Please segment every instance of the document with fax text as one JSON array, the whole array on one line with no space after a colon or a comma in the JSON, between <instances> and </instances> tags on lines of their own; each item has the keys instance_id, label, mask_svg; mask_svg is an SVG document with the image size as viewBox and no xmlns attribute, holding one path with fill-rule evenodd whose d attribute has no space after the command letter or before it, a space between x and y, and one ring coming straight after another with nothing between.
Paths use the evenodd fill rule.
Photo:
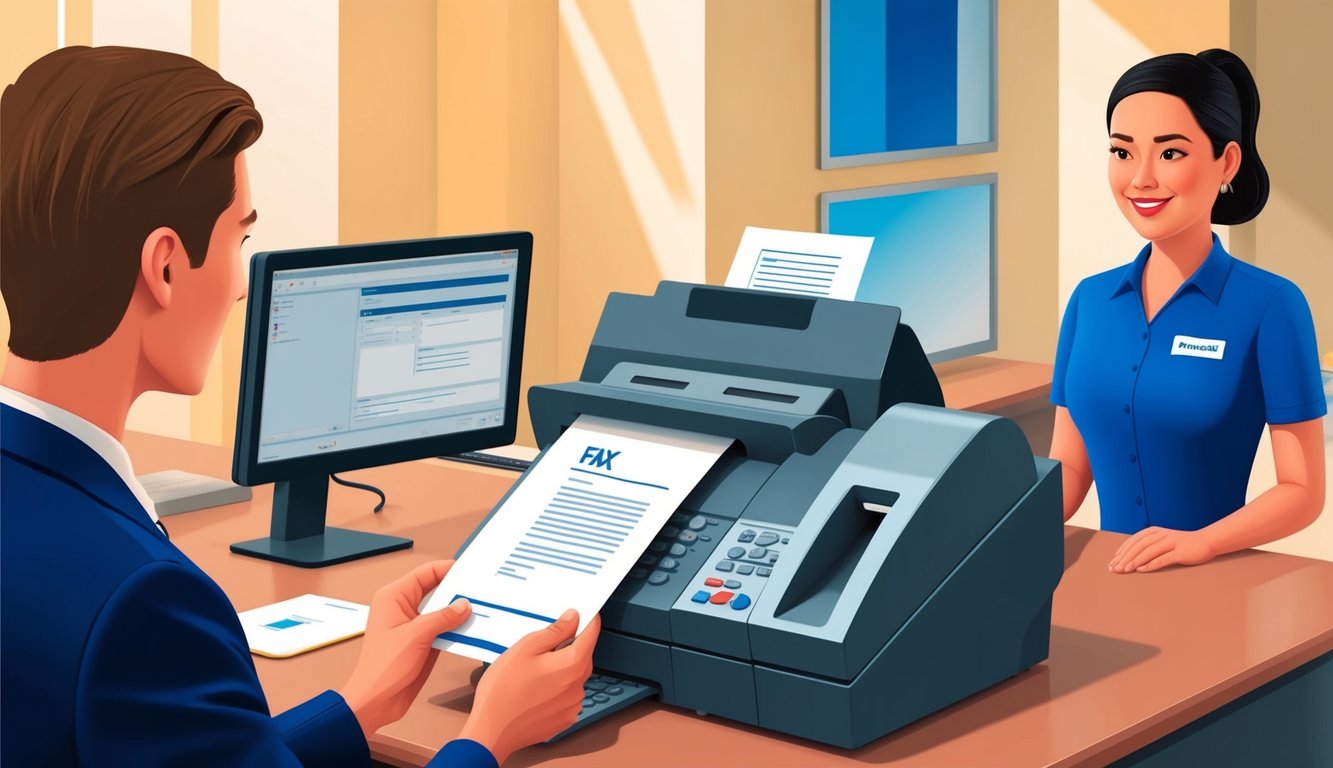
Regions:
<instances>
[{"instance_id":1,"label":"document with fax text","mask_svg":"<svg viewBox=\"0 0 1333 768\"><path fill-rule=\"evenodd\" d=\"M422 611L438 610L459 596L472 603L472 616L458 629L441 635L433 645L449 652L490 662L525 634L548 625L569 607L579 611L581 631L604 604L672 514L733 441L729 439L581 415L541 457L465 550L438 588L423 602Z\"/></svg>"}]
</instances>

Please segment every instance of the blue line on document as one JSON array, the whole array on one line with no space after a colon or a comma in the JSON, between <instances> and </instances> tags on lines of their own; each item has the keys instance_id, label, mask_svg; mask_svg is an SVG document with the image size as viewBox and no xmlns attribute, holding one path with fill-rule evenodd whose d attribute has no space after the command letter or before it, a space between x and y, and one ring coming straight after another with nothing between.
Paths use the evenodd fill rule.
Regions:
<instances>
[{"instance_id":1,"label":"blue line on document","mask_svg":"<svg viewBox=\"0 0 1333 768\"><path fill-rule=\"evenodd\" d=\"M497 575L503 575L512 578L520 580L527 580L526 577L517 574L502 570L497 571Z\"/></svg>"},{"instance_id":2,"label":"blue line on document","mask_svg":"<svg viewBox=\"0 0 1333 768\"><path fill-rule=\"evenodd\" d=\"M824 275L832 275L836 274L836 269L811 268L774 266L772 267L760 267L763 268L768 268L781 269L806 272ZM764 261L772 262L787 261L777 259L765 258Z\"/></svg>"},{"instance_id":3,"label":"blue line on document","mask_svg":"<svg viewBox=\"0 0 1333 768\"><path fill-rule=\"evenodd\" d=\"M492 651L498 654L504 653L507 649L507 647L488 641L470 637L454 632L446 632L439 635L437 638L454 642L477 647Z\"/></svg>"},{"instance_id":4,"label":"blue line on document","mask_svg":"<svg viewBox=\"0 0 1333 768\"><path fill-rule=\"evenodd\" d=\"M600 547L566 538L558 538L533 532L530 530L527 536L568 546L577 546L596 551L613 554L615 550Z\"/></svg>"},{"instance_id":5,"label":"blue line on document","mask_svg":"<svg viewBox=\"0 0 1333 768\"><path fill-rule=\"evenodd\" d=\"M555 567L563 568L569 570L584 573L590 575L596 575L596 572L578 568L556 562L544 560L527 555L513 554L512 557Z\"/></svg>"},{"instance_id":6,"label":"blue line on document","mask_svg":"<svg viewBox=\"0 0 1333 768\"><path fill-rule=\"evenodd\" d=\"M590 542L615 547L619 545L620 541L609 537L592 534L584 535L580 532L584 529L575 529L570 526L551 521L539 521L533 523L530 529L549 534L584 540Z\"/></svg>"},{"instance_id":7,"label":"blue line on document","mask_svg":"<svg viewBox=\"0 0 1333 768\"><path fill-rule=\"evenodd\" d=\"M596 510L592 510L554 502L549 502L547 507L544 511L553 514L557 514L582 520L611 529L618 532L632 531L638 521L612 517Z\"/></svg>"},{"instance_id":8,"label":"blue line on document","mask_svg":"<svg viewBox=\"0 0 1333 768\"><path fill-rule=\"evenodd\" d=\"M614 509L618 512L623 512L629 515L641 515L649 505L645 504L641 507L635 507L622 501L615 501L574 491L556 491L556 499L563 497L568 500L577 501L582 504L595 504L608 509Z\"/></svg>"},{"instance_id":9,"label":"blue line on document","mask_svg":"<svg viewBox=\"0 0 1333 768\"><path fill-rule=\"evenodd\" d=\"M561 490L570 491L589 496L601 497L645 509L649 506L648 502L644 502L639 500L578 488L570 488L567 486L561 486ZM593 482L579 478L569 478L570 481L588 484Z\"/></svg>"},{"instance_id":10,"label":"blue line on document","mask_svg":"<svg viewBox=\"0 0 1333 768\"><path fill-rule=\"evenodd\" d=\"M584 473L628 483L665 490L670 490L667 486L641 481L630 480L603 473L596 472L576 467L570 467L571 471Z\"/></svg>"},{"instance_id":11,"label":"blue line on document","mask_svg":"<svg viewBox=\"0 0 1333 768\"><path fill-rule=\"evenodd\" d=\"M521 563L517 563L512 561L506 560L504 564L514 566L525 568L531 570L535 570L534 566L529 565Z\"/></svg>"},{"instance_id":12,"label":"blue line on document","mask_svg":"<svg viewBox=\"0 0 1333 768\"><path fill-rule=\"evenodd\" d=\"M564 549L555 548L545 545L528 542L522 542L519 546L535 548L541 550L546 550L557 554L568 555L572 557L584 558L590 560L605 563L606 559L598 556L571 551Z\"/></svg>"},{"instance_id":13,"label":"blue line on document","mask_svg":"<svg viewBox=\"0 0 1333 768\"><path fill-rule=\"evenodd\" d=\"M828 291L813 291L794 288L775 288L772 290L793 293L799 293L818 296L828 296ZM763 289L762 281L756 281L752 283L752 287Z\"/></svg>"},{"instance_id":14,"label":"blue line on document","mask_svg":"<svg viewBox=\"0 0 1333 768\"><path fill-rule=\"evenodd\" d=\"M600 569L602 565L594 562L590 562L572 557L568 557L550 552L529 548L528 544L524 543L516 546L514 551L526 555L551 559L562 563L596 569Z\"/></svg>"},{"instance_id":15,"label":"blue line on document","mask_svg":"<svg viewBox=\"0 0 1333 768\"><path fill-rule=\"evenodd\" d=\"M761 249L761 255L776 254L799 256L814 258L833 259L831 260L840 261L842 257L835 255L809 253L788 251L773 249Z\"/></svg>"},{"instance_id":16,"label":"blue line on document","mask_svg":"<svg viewBox=\"0 0 1333 768\"><path fill-rule=\"evenodd\" d=\"M477 599L463 594L456 594L453 599L455 600L461 597L468 600L471 604L485 607L498 609L521 616L550 623L554 623L556 619L542 615Z\"/></svg>"},{"instance_id":17,"label":"blue line on document","mask_svg":"<svg viewBox=\"0 0 1333 768\"><path fill-rule=\"evenodd\" d=\"M590 541L618 546L625 537L621 534L610 531L605 531L600 529L594 530L580 524L565 519L549 517L542 515L534 522L534 526L539 525L559 529L555 532L561 533L565 532L585 538Z\"/></svg>"},{"instance_id":18,"label":"blue line on document","mask_svg":"<svg viewBox=\"0 0 1333 768\"><path fill-rule=\"evenodd\" d=\"M545 514L537 518L540 520L544 518L546 522L563 524L578 530L583 530L591 534L596 534L613 539L617 545L627 537L630 531L621 531L597 527L588 519L575 516L555 510L546 510ZM546 516L551 515L555 517Z\"/></svg>"},{"instance_id":19,"label":"blue line on document","mask_svg":"<svg viewBox=\"0 0 1333 768\"><path fill-rule=\"evenodd\" d=\"M561 510L548 508L544 514L552 515L567 522L572 521L580 525L587 525L596 532L614 534L622 538L633 530L629 527L617 528L615 523L607 522L594 518L585 517ZM599 528L595 526L603 526Z\"/></svg>"},{"instance_id":20,"label":"blue line on document","mask_svg":"<svg viewBox=\"0 0 1333 768\"><path fill-rule=\"evenodd\" d=\"M556 499L548 503L548 508L599 516L605 516L607 520L622 523L627 523L632 526L638 522L641 516L597 507L586 503L572 502Z\"/></svg>"},{"instance_id":21,"label":"blue line on document","mask_svg":"<svg viewBox=\"0 0 1333 768\"><path fill-rule=\"evenodd\" d=\"M584 504L595 508L612 511L637 518L642 516L644 509L640 507L632 507L626 504L590 497L572 492L558 491L554 499L570 503Z\"/></svg>"},{"instance_id":22,"label":"blue line on document","mask_svg":"<svg viewBox=\"0 0 1333 768\"><path fill-rule=\"evenodd\" d=\"M355 612L359 609L354 607L346 606L327 602L323 603L327 606Z\"/></svg>"},{"instance_id":23,"label":"blue line on document","mask_svg":"<svg viewBox=\"0 0 1333 768\"><path fill-rule=\"evenodd\" d=\"M829 286L817 286L809 283L774 279L775 278L763 278L761 282L778 284L795 285L810 288L826 288Z\"/></svg>"},{"instance_id":24,"label":"blue line on document","mask_svg":"<svg viewBox=\"0 0 1333 768\"><path fill-rule=\"evenodd\" d=\"M773 271L771 270L781 268L771 268L770 271L759 270L756 274L769 278L793 278L799 280L831 282L832 278L812 275L807 275L791 274L787 272Z\"/></svg>"}]
</instances>

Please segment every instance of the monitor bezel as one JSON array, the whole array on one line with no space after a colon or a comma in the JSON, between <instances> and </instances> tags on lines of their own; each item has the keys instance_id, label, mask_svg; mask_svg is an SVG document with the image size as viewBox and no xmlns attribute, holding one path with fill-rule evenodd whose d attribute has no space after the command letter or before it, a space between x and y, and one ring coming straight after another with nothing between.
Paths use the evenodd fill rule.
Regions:
<instances>
[{"instance_id":1,"label":"monitor bezel","mask_svg":"<svg viewBox=\"0 0 1333 768\"><path fill-rule=\"evenodd\" d=\"M253 255L251 266L233 459L233 482L247 486L384 465L509 444L514 441L517 428L533 239L530 232L507 232L263 252ZM259 428L262 417L262 392L267 354L266 333L254 331L268 328L273 274L277 271L446 256L462 256L513 249L517 254L511 343L503 422L498 426L351 449L324 454L258 462Z\"/></svg>"}]
</instances>

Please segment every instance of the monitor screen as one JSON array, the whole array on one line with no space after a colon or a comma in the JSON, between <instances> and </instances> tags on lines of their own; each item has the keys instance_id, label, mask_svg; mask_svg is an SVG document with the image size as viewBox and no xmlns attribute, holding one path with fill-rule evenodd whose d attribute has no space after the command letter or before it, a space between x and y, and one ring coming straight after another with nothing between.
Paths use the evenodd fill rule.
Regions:
<instances>
[{"instance_id":1,"label":"monitor screen","mask_svg":"<svg viewBox=\"0 0 1333 768\"><path fill-rule=\"evenodd\" d=\"M513 236L490 235L256 254L252 264L251 297L238 431L236 474L250 484L445 454L512 442L517 419L517 392L531 239L518 243Z\"/></svg>"},{"instance_id":2,"label":"monitor screen","mask_svg":"<svg viewBox=\"0 0 1333 768\"><path fill-rule=\"evenodd\" d=\"M898 306L902 312L902 321L913 329L932 363L997 349L995 220L996 175L988 174L822 194L823 232L875 237L856 295L856 300Z\"/></svg>"},{"instance_id":3,"label":"monitor screen","mask_svg":"<svg viewBox=\"0 0 1333 768\"><path fill-rule=\"evenodd\" d=\"M274 271L267 343L267 369L263 388L258 457L259 463L471 430L505 422L505 389L513 323L517 253L505 250L443 257L423 257L387 264L374 262Z\"/></svg>"}]
</instances>

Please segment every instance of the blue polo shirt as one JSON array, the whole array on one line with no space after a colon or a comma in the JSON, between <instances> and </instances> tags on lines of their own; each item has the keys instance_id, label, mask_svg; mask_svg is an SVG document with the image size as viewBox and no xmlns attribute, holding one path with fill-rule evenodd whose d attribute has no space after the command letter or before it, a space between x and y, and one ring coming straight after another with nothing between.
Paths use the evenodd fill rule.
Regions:
<instances>
[{"instance_id":1,"label":"blue polo shirt","mask_svg":"<svg viewBox=\"0 0 1333 768\"><path fill-rule=\"evenodd\" d=\"M1149 526L1196 531L1243 507L1250 472L1264 424L1296 423L1325 415L1326 410L1311 312L1302 293L1292 282L1229 256L1215 234L1209 256L1148 323L1145 318L1140 284L1152 244L1144 247L1133 263L1085 279L1078 285L1067 306L1060 332L1051 391L1051 402L1067 408L1085 443L1098 492L1102 529L1130 534Z\"/></svg>"}]
</instances>

